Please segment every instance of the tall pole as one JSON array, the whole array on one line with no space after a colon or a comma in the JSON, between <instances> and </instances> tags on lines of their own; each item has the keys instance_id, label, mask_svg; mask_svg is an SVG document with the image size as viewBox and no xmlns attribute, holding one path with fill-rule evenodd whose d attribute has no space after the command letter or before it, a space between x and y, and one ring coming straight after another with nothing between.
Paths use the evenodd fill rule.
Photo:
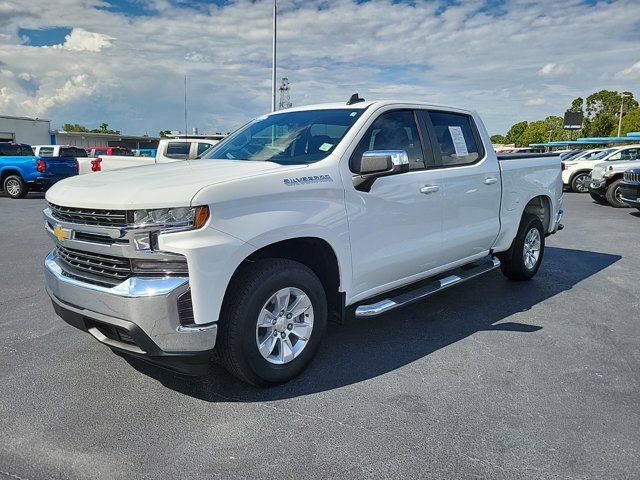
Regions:
<instances>
[{"instance_id":1,"label":"tall pole","mask_svg":"<svg viewBox=\"0 0 640 480\"><path fill-rule=\"evenodd\" d=\"M276 92L277 88L276 81L276 50L277 28L277 0L274 0L273 5L273 30L272 53L272 112L276 112Z\"/></svg>"},{"instance_id":2,"label":"tall pole","mask_svg":"<svg viewBox=\"0 0 640 480\"><path fill-rule=\"evenodd\" d=\"M619 116L619 121L617 135L619 138L621 134L621 126L623 111L624 97L626 96L624 92L620 93L621 97L621 104Z\"/></svg>"}]
</instances>

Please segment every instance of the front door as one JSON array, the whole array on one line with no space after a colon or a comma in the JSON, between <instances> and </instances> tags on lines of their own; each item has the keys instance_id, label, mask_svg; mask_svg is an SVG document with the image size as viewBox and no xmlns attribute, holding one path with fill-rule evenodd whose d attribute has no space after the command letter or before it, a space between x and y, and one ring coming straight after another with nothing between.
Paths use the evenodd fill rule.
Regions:
<instances>
[{"instance_id":1,"label":"front door","mask_svg":"<svg viewBox=\"0 0 640 480\"><path fill-rule=\"evenodd\" d=\"M416 279L424 272L438 266L441 246L442 201L441 174L434 166L433 155L428 139L423 137L417 126L417 118L414 110L394 110L382 113L372 123L360 141L353 155L362 155L365 151L378 150L405 150L409 156L410 171L395 175L377 178L369 191L360 191L346 184L346 200L352 255L353 282L352 291L359 300Z\"/></svg>"}]
</instances>

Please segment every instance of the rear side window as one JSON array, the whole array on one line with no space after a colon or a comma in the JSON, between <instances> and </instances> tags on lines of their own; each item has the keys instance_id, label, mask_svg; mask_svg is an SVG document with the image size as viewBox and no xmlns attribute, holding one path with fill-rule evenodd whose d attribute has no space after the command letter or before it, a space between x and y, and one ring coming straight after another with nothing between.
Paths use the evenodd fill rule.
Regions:
<instances>
[{"instance_id":1,"label":"rear side window","mask_svg":"<svg viewBox=\"0 0 640 480\"><path fill-rule=\"evenodd\" d=\"M455 166L472 164L479 160L484 154L482 147L476 139L472 122L469 116L461 114L445 112L436 112L430 111L429 115L439 147L443 166Z\"/></svg>"},{"instance_id":2,"label":"rear side window","mask_svg":"<svg viewBox=\"0 0 640 480\"><path fill-rule=\"evenodd\" d=\"M52 147L40 147L39 152L39 156L44 157L49 157L53 156L54 148Z\"/></svg>"},{"instance_id":3,"label":"rear side window","mask_svg":"<svg viewBox=\"0 0 640 480\"><path fill-rule=\"evenodd\" d=\"M87 155L85 150L84 149L72 148L61 148L60 151L60 156L63 157L86 157Z\"/></svg>"},{"instance_id":4,"label":"rear side window","mask_svg":"<svg viewBox=\"0 0 640 480\"><path fill-rule=\"evenodd\" d=\"M7 143L0 143L0 156L33 156L33 150L29 146L17 144Z\"/></svg>"},{"instance_id":5,"label":"rear side window","mask_svg":"<svg viewBox=\"0 0 640 480\"><path fill-rule=\"evenodd\" d=\"M361 156L365 151L380 150L403 150L407 152L409 159L410 170L417 170L425 168L425 162L419 135L413 112L408 110L394 111L384 113L377 118L369 128L353 154Z\"/></svg>"},{"instance_id":6,"label":"rear side window","mask_svg":"<svg viewBox=\"0 0 640 480\"><path fill-rule=\"evenodd\" d=\"M107 150L105 149L95 149L94 151L94 155L107 155Z\"/></svg>"},{"instance_id":7,"label":"rear side window","mask_svg":"<svg viewBox=\"0 0 640 480\"><path fill-rule=\"evenodd\" d=\"M34 156L34 154L33 150L30 146L26 145L21 145L20 150L20 155L23 156Z\"/></svg>"},{"instance_id":8,"label":"rear side window","mask_svg":"<svg viewBox=\"0 0 640 480\"><path fill-rule=\"evenodd\" d=\"M189 153L191 142L177 141L175 142L170 142L167 144L166 157L173 158L186 159Z\"/></svg>"}]
</instances>

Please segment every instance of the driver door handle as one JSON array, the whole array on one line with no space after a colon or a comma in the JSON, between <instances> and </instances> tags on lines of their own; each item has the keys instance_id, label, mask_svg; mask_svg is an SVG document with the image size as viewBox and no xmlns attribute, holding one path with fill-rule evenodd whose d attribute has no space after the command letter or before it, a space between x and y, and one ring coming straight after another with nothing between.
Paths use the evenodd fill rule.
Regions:
<instances>
[{"instance_id":1,"label":"driver door handle","mask_svg":"<svg viewBox=\"0 0 640 480\"><path fill-rule=\"evenodd\" d=\"M420 193L425 194L434 193L438 191L440 187L437 185L428 185L420 188Z\"/></svg>"},{"instance_id":2,"label":"driver door handle","mask_svg":"<svg viewBox=\"0 0 640 480\"><path fill-rule=\"evenodd\" d=\"M489 185L491 185L497 183L497 178L493 177L486 177L484 180L484 184Z\"/></svg>"}]
</instances>

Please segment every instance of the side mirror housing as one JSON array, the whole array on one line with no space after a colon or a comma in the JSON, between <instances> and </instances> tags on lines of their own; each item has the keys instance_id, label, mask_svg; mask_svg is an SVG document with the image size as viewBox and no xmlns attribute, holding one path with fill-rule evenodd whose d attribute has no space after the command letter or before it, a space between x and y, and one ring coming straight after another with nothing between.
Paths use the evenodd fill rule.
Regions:
<instances>
[{"instance_id":1,"label":"side mirror housing","mask_svg":"<svg viewBox=\"0 0 640 480\"><path fill-rule=\"evenodd\" d=\"M361 157L352 159L350 167L352 172L356 174L353 180L355 188L362 191L370 191L371 186L378 177L387 176L402 173L409 171L409 164L408 155L405 150L371 150L363 153Z\"/></svg>"}]
</instances>

